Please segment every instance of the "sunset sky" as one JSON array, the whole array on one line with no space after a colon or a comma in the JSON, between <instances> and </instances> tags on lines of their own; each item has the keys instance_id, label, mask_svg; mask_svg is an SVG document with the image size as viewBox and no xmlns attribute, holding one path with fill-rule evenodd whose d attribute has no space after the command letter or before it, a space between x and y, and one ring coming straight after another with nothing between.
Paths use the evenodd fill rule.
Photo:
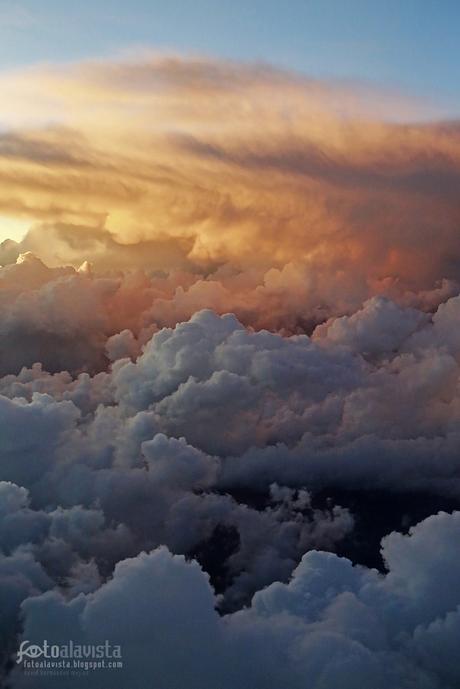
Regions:
<instances>
[{"instance_id":1,"label":"sunset sky","mask_svg":"<svg viewBox=\"0 0 460 689\"><path fill-rule=\"evenodd\" d=\"M253 1L79 2L0 2L0 686L24 689L459 689L460 621L460 62L458 58L459 3L447 0ZM118 644L124 667L51 674L25 671L27 658L43 657L43 643Z\"/></svg>"},{"instance_id":2,"label":"sunset sky","mask_svg":"<svg viewBox=\"0 0 460 689\"><path fill-rule=\"evenodd\" d=\"M284 97L290 118L300 118L327 111L327 120L331 114L388 123L429 122L453 119L460 110L457 83L460 77L456 30L460 15L458 3L408 2L369 3L363 0L319 2L292 1L287 9L284 3L269 1L218 3L201 0L197 2L117 2L70 3L32 1L0 3L0 81L3 97L0 124L4 133L0 148L1 169L9 169L17 182L17 165L29 167L27 178L41 174L35 149L33 166L5 138L22 136L39 138L64 135L62 126L86 136L85 146L97 140L97 149L118 147L121 137L132 142L131 161L139 157L140 148L129 134L131 127L152 131L196 136L197 116L193 124L170 89L183 88L170 73L148 83L145 65L169 60L198 65L227 64L234 76L251 68L253 85L247 83L244 121L261 107L269 112L279 137L287 136L288 123L281 110ZM42 198L37 209L33 202L38 191L10 189L6 178L0 200L0 238L21 239L33 223L66 217L81 221L81 214L63 210L59 189L53 189L52 207L61 206L61 212L45 213ZM227 104L238 109L232 114L227 108L210 124L211 111L202 117L212 139L215 128L243 130L240 95L235 94L233 105L228 94ZM94 203L93 220L106 211L106 227L119 230L119 209L91 198L85 204L86 211ZM116 84L117 65L131 65L131 74ZM48 177L57 161L47 153L41 171ZM196 107L207 107L195 78ZM224 100L223 90L228 86L225 75L213 99ZM270 75L270 66L285 70L285 77ZM26 205L16 196L29 194ZM88 170L73 170L81 178ZM167 77L173 80L164 92ZM258 84L265 80L263 95ZM102 95L110 87L110 99ZM62 133L51 134L50 128Z\"/></svg>"},{"instance_id":3,"label":"sunset sky","mask_svg":"<svg viewBox=\"0 0 460 689\"><path fill-rule=\"evenodd\" d=\"M144 48L202 54L241 60L261 60L301 71L315 77L358 79L399 87L424 97L439 99L443 107L454 112L460 107L457 85L460 75L457 28L460 20L460 8L456 0L446 0L441 3L432 0L376 3L365 0L292 0L288 3L277 0L218 2L211 0L182 1L134 0L129 3L116 0L71 3L54 0L25 0L21 2L2 2L0 6L0 59L4 68L46 61L59 62L115 55Z\"/></svg>"}]
</instances>

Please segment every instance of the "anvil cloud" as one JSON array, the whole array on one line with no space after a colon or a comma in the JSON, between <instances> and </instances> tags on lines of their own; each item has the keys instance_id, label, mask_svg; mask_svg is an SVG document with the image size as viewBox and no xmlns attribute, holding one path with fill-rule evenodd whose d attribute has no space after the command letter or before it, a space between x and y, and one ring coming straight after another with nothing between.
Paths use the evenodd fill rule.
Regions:
<instances>
[{"instance_id":1,"label":"anvil cloud","mask_svg":"<svg viewBox=\"0 0 460 689\"><path fill-rule=\"evenodd\" d=\"M5 128L0 139L0 214L25 217L37 224L22 248L35 250L55 264L90 259L104 267L140 266L167 268L190 265L207 271L228 262L252 268L282 267L295 259L303 264L314 283L327 292L326 277L360 297L391 277L411 288L425 287L425 282L458 277L458 250L455 243L458 218L457 192L460 173L460 129L455 123L418 125L390 121L377 96L361 89L314 81L270 68L171 57L151 59L136 63L89 63L66 68L39 68L0 77ZM393 110L404 113L404 105L396 101Z\"/></svg>"}]
</instances>

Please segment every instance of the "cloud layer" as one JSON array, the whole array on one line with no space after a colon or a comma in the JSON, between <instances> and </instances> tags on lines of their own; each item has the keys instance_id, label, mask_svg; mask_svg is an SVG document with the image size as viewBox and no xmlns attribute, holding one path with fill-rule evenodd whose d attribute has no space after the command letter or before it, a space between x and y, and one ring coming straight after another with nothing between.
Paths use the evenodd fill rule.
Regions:
<instances>
[{"instance_id":1,"label":"cloud layer","mask_svg":"<svg viewBox=\"0 0 460 689\"><path fill-rule=\"evenodd\" d=\"M61 638L72 631L73 638L88 641L109 632L100 620L110 619L98 606L109 606L114 617L138 619L139 630L120 639L130 657L126 674L94 679L100 687L139 683L138 667L151 652L136 637L156 638L150 613L143 624L139 607L163 615L154 590L169 591L178 609L166 606L161 626L162 659L181 656L187 671L176 675L165 659L155 669L161 686L212 686L218 675L229 686L298 686L307 671L319 687L332 688L344 672L351 688L372 676L375 687L397 682L398 686L455 687L455 668L436 662L436 645L455 643L455 593L443 603L433 588L439 577L449 577L458 513L429 517L407 537L394 533L383 542L383 576L320 550L364 555L359 543L364 514L359 497L377 489L382 495L433 495L437 505L460 505L458 442L460 339L458 328L460 296L450 296L451 287L417 294L398 302L378 294L350 315L332 316L305 334L290 334L273 321L271 331L243 325L236 316L202 308L180 323L174 302L188 291L172 287L178 275L156 276L138 272L99 276L89 265L51 269L30 253L0 271L4 292L2 326L3 376L0 380L2 551L0 574L5 613L1 631L5 663L21 638ZM17 669L11 677L12 687L44 687L41 677L26 677ZM266 643L272 647L278 666L259 671ZM403 530L417 517L408 501L396 524ZM210 574L217 598L198 566L177 557L177 553L199 562ZM237 662L248 643L253 655ZM433 563L421 564L419 557L433 557ZM200 628L200 649L193 644Z\"/></svg>"},{"instance_id":2,"label":"cloud layer","mask_svg":"<svg viewBox=\"0 0 460 689\"><path fill-rule=\"evenodd\" d=\"M190 563L162 548L118 563L112 579L93 593L82 593L69 602L53 591L30 599L23 604L26 638L39 640L43 635L57 643L65 632L82 643L95 643L102 638L112 638L123 647L126 668L117 675L115 669L84 681L90 687L145 687L145 676L140 677L139 668L146 667L160 689L188 687L210 689L217 683L223 687L305 687L305 676L312 687L357 689L362 686L435 689L455 686L460 676L455 654L459 631L458 554L452 555L451 543L460 535L460 513L441 513L424 521L405 536L394 533L384 540L382 549L389 571L384 577L373 570L352 566L349 560L314 550L305 555L287 584L275 583L256 594L249 609L220 618L214 609L216 602L207 578L196 563ZM29 680L16 671L15 686L45 688L54 686L51 678ZM59 687L74 686L70 680L58 678Z\"/></svg>"},{"instance_id":3,"label":"cloud layer","mask_svg":"<svg viewBox=\"0 0 460 689\"><path fill-rule=\"evenodd\" d=\"M458 124L403 124L394 120L396 115L417 118L417 109L405 107L397 99L350 86L318 82L270 68L169 57L132 62L82 64L66 68L41 68L0 76L0 84L6 105L2 114L6 127L0 138L0 215L27 218L35 225L20 251L32 250L54 265L91 258L99 267L200 268L206 273L223 264L265 271L297 261L305 274L314 306L343 299L356 305L385 281L397 282L400 289L431 289L437 279L458 279L457 194L460 171Z\"/></svg>"},{"instance_id":4,"label":"cloud layer","mask_svg":"<svg viewBox=\"0 0 460 689\"><path fill-rule=\"evenodd\" d=\"M403 124L417 114L387 95L387 103L362 88L316 82L271 68L176 58L148 58L141 62L105 62L0 75L5 104L0 142L0 216L30 220L32 227L21 242L5 241L0 247L0 632L2 677L14 689L49 689L52 680L11 669L20 639L96 642L117 633L126 655L124 672L84 678L89 687L145 687L145 667L159 689L305 687L305 677L315 689L355 688L456 689L460 678L452 660L458 645L458 577L460 393L460 288L458 232L459 128L457 124ZM78 678L58 678L59 688L77 686Z\"/></svg>"}]
</instances>

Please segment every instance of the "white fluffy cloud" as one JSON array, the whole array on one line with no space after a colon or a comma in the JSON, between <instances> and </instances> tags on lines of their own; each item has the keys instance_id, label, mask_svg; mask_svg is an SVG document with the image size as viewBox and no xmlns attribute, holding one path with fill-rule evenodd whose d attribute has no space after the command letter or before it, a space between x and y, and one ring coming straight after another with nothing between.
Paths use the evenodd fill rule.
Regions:
<instances>
[{"instance_id":1,"label":"white fluffy cloud","mask_svg":"<svg viewBox=\"0 0 460 689\"><path fill-rule=\"evenodd\" d=\"M38 642L44 637L57 643L64 634L85 643L97 643L108 637L122 646L124 669L91 674L85 681L87 687L145 687L145 676L140 676L139 668L148 668L149 675L160 689L211 688L217 684L222 687L305 687L305 677L314 689L357 689L361 686L435 689L456 687L460 678L453 650L459 627L458 622L460 558L451 546L460 537L460 512L450 515L440 513L425 520L405 536L394 532L383 541L382 550L389 569L385 576L328 553L312 551L305 555L287 584L273 583L254 596L251 606L239 612L221 617L214 611L215 599L207 577L198 565L161 548L118 563L112 578L93 593L83 594L70 601L51 591L23 602L24 637ZM52 678L26 678L17 670L13 676L13 687L40 689L54 686ZM73 687L72 679L57 679L58 687Z\"/></svg>"},{"instance_id":2,"label":"white fluffy cloud","mask_svg":"<svg viewBox=\"0 0 460 689\"><path fill-rule=\"evenodd\" d=\"M390 571L384 576L326 552L362 553L362 496L377 490L393 499L430 495L439 504L459 506L460 494L458 447L460 418L458 297L442 287L434 294L370 298L349 314L322 312L323 324L298 329L294 310L284 322L273 319L269 329L260 329L261 317L242 307L243 318L202 308L189 318L187 311L206 304L210 291L189 275L102 274L90 270L50 269L30 255L3 270L1 344L8 346L0 388L0 511L1 588L7 601L1 630L4 671L21 635L61 635L65 619L76 638L91 639L117 628L113 615L140 622L124 639L132 663L145 664L155 638L162 650L154 669L160 687L200 686L301 687L307 674L319 689L333 689L339 680L351 688L364 685L435 689L457 686L456 668L435 659L437 647L453 648L458 628L455 591L457 514L427 519L408 536L394 533L383 541L383 557ZM262 301L283 290L281 272L250 288ZM195 286L184 320L177 323L178 282ZM227 294L217 308L222 312L237 278L220 271ZM413 523L420 512L407 505L395 527ZM198 566L176 556L198 560L210 575L216 594ZM131 666L123 681L138 682ZM168 660L180 653L182 670ZM436 594L434 581L444 581L442 595ZM159 600L159 590L172 602L165 607ZM384 518L378 534L390 533ZM15 672L14 684L26 682Z\"/></svg>"}]
</instances>

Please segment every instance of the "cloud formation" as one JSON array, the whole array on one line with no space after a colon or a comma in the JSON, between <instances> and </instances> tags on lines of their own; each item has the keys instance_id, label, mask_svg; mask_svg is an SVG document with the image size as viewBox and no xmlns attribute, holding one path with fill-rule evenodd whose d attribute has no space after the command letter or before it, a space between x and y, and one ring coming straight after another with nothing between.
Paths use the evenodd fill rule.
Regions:
<instances>
[{"instance_id":1,"label":"cloud formation","mask_svg":"<svg viewBox=\"0 0 460 689\"><path fill-rule=\"evenodd\" d=\"M0 536L9 605L3 631L5 659L11 653L34 605L70 606L78 617L88 601L117 585L118 572L138 565L116 564L130 557L140 562L172 557L158 546L199 561L210 572L218 597L209 592L195 624L208 614L212 620L211 636L230 634L236 649L253 632L289 655L305 620L292 621L297 632L286 630L287 639L272 639L257 611L264 587L297 587L286 583L304 554L316 550L344 552L355 549L354 529L362 518L359 505L340 505L340 495L378 489L387 494L428 494L458 505L458 374L460 346L456 325L460 296L449 297L432 313L376 295L351 315L329 318L308 337L245 327L232 313L220 316L209 309L196 312L189 320L165 328L155 320L156 280L164 287L160 300L164 308L178 292L166 297L168 278L125 273L108 279L89 268L48 268L31 254L2 269L9 313L2 336L7 343L16 331L15 359L4 359L5 374L0 380L0 417L3 441L0 456L3 527ZM364 630L357 641L347 627L343 643L327 626L310 640L317 654L337 643L337 661L300 659L293 664L292 687L303 663L318 662L324 687L332 687L343 658L358 653L348 670L356 683L363 672L375 673L381 683L387 682L387 660L356 644L369 633L373 612L362 611ZM419 671L405 646L393 674L410 686ZM19 360L40 358L43 335L52 371L40 362L17 371ZM363 608L351 583L336 605ZM123 308L123 297L130 287L137 295L139 313ZM382 553L390 572L384 581L396 579L386 545ZM400 514L400 528L415 521L409 510ZM128 602L139 585L127 582L124 586ZM215 603L228 622L222 631ZM434 669L420 678L430 688ZM164 681L182 686L161 668ZM234 662L225 656L218 663L219 669ZM406 586L412 573L397 575ZM40 615L34 629L47 629ZM18 675L12 686L22 686L26 680ZM21 336L26 325L36 337ZM314 618L314 635L324 621ZM253 599L251 609L235 613ZM399 544L395 534L384 543ZM380 581L377 573L367 573L371 580ZM62 355L69 370L60 370ZM83 634L76 621L76 639Z\"/></svg>"},{"instance_id":2,"label":"cloud formation","mask_svg":"<svg viewBox=\"0 0 460 689\"><path fill-rule=\"evenodd\" d=\"M161 57L132 62L102 62L0 75L5 104L0 142L0 215L30 220L32 227L21 242L5 241L0 247L0 578L2 678L14 689L48 689L51 678L27 677L11 664L20 639L77 639L87 643L118 634L128 659L123 674L90 677L87 686L144 686L140 667L149 667L159 688L304 687L306 676L317 689L344 687L455 689L460 678L452 662L458 642L458 557L454 546L459 530L460 294L458 230L459 130L457 123L416 124L414 111L396 118L406 105L390 100L386 105L361 88L317 82L266 67Z\"/></svg>"},{"instance_id":3,"label":"cloud formation","mask_svg":"<svg viewBox=\"0 0 460 689\"><path fill-rule=\"evenodd\" d=\"M330 302L344 309L394 284L396 291L431 289L437 280L459 278L457 190L460 176L458 124L404 124L389 117L405 109L394 97L385 111L383 99L362 89L318 82L267 67L163 57L134 62L102 62L57 69L49 67L0 76L0 85L7 105L3 117L8 128L0 138L1 214L30 219L35 225L18 250L32 250L54 266L91 259L100 267L199 268L207 275L222 264L254 271L284 270L285 266L297 261L314 308ZM406 115L416 118L416 109Z\"/></svg>"},{"instance_id":4,"label":"cloud formation","mask_svg":"<svg viewBox=\"0 0 460 689\"><path fill-rule=\"evenodd\" d=\"M207 577L195 562L190 563L162 548L118 563L113 578L95 592L82 594L70 601L52 592L28 599L23 605L26 638L39 641L43 634L56 643L64 632L84 643L95 643L102 638L114 638L123 647L125 669L118 674L108 672L87 678L89 687L145 687L145 677L140 678L138 668L146 666L160 689L189 687L211 689L217 682L224 687L304 687L306 675L312 687L357 689L362 686L435 689L455 686L460 677L453 647L459 636L458 595L459 558L451 550L452 539L459 538L460 513L440 513L422 522L406 536L394 532L383 541L382 549L389 571L384 576L331 554L312 551L304 557L287 584L275 583L256 594L249 608L222 618L214 611L215 599ZM13 686L38 689L54 686L50 678L28 678L15 671ZM72 680L58 679L59 687L73 687Z\"/></svg>"}]
</instances>

